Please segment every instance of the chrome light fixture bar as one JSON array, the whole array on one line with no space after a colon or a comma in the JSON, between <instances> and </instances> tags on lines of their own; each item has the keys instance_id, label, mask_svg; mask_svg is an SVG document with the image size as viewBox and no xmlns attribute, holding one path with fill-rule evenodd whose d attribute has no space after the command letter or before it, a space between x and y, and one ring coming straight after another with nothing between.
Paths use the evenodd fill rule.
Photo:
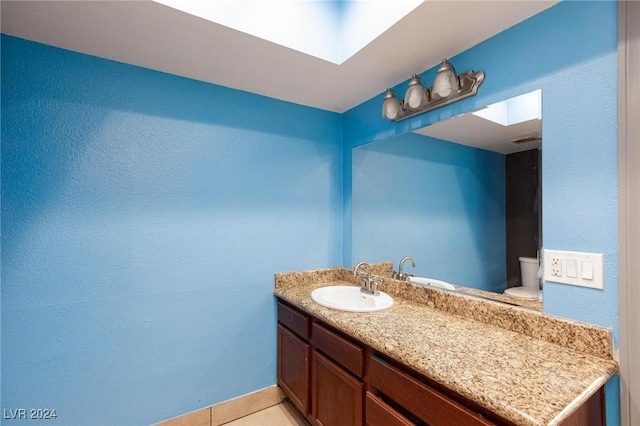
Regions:
<instances>
[{"instance_id":1,"label":"chrome light fixture bar","mask_svg":"<svg viewBox=\"0 0 640 426\"><path fill-rule=\"evenodd\" d=\"M391 121L398 121L415 116L462 99L475 95L484 78L484 71L475 72L470 71L457 75L453 66L444 58L438 70L432 88L426 88L423 80L414 73L408 87L404 99L398 98L397 93L391 88L387 88L382 107L382 118Z\"/></svg>"}]
</instances>

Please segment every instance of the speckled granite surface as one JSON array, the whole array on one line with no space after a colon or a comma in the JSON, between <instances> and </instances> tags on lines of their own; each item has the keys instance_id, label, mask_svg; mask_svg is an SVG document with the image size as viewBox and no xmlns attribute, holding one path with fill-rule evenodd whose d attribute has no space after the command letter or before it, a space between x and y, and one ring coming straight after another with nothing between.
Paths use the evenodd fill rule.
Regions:
<instances>
[{"instance_id":1,"label":"speckled granite surface","mask_svg":"<svg viewBox=\"0 0 640 426\"><path fill-rule=\"evenodd\" d=\"M542 311L543 307L541 300L528 300L507 295L477 289L453 284L458 292L465 293L483 298L523 307L535 310ZM371 274L380 277L390 279L393 275L393 261L386 261L388 262L372 263L371 266L372 270Z\"/></svg>"},{"instance_id":2,"label":"speckled granite surface","mask_svg":"<svg viewBox=\"0 0 640 426\"><path fill-rule=\"evenodd\" d=\"M611 358L610 331L520 308L393 280L385 280L379 289L394 296L394 306L388 310L372 313L351 313L326 308L313 302L310 297L311 290L325 285L354 284L355 280L348 269L338 268L329 270L276 274L275 295L293 304L378 351L397 360L510 421L524 425L553 425L565 418L584 402L618 370L618 363Z\"/></svg>"}]
</instances>

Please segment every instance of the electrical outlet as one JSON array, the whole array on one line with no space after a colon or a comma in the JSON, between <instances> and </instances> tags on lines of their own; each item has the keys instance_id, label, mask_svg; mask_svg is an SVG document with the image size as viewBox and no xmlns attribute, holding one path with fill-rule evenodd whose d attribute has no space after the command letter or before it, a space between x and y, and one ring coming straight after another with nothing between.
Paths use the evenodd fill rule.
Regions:
<instances>
[{"instance_id":1,"label":"electrical outlet","mask_svg":"<svg viewBox=\"0 0 640 426\"><path fill-rule=\"evenodd\" d=\"M544 249L543 253L544 277L544 282L560 283L580 286L598 289L603 289L604 283L604 259L603 254L596 253L576 252L554 250Z\"/></svg>"},{"instance_id":2,"label":"electrical outlet","mask_svg":"<svg viewBox=\"0 0 640 426\"><path fill-rule=\"evenodd\" d=\"M561 277L562 275L562 262L561 258L556 257L552 257L554 258L551 258L551 274L552 276Z\"/></svg>"}]
</instances>

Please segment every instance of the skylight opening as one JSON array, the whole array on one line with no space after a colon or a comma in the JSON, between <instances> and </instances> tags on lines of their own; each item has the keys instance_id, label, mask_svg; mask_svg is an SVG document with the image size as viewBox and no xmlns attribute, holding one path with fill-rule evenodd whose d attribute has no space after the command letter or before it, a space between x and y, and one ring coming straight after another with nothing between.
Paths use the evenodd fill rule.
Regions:
<instances>
[{"instance_id":1,"label":"skylight opening","mask_svg":"<svg viewBox=\"0 0 640 426\"><path fill-rule=\"evenodd\" d=\"M336 64L341 64L359 51L422 3L424 0L271 0L214 0L210 1L194 0L153 0L158 3L207 20L263 39Z\"/></svg>"},{"instance_id":2,"label":"skylight opening","mask_svg":"<svg viewBox=\"0 0 640 426\"><path fill-rule=\"evenodd\" d=\"M540 91L533 92L518 96L507 100L492 104L480 110L473 112L474 115L504 126L509 126L536 119L541 120L541 106Z\"/></svg>"}]
</instances>

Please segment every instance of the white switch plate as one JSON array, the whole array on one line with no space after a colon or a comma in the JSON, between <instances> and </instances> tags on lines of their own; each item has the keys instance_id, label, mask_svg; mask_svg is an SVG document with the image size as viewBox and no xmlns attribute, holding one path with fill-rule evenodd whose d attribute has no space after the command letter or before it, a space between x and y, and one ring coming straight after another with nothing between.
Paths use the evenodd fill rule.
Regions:
<instances>
[{"instance_id":1,"label":"white switch plate","mask_svg":"<svg viewBox=\"0 0 640 426\"><path fill-rule=\"evenodd\" d=\"M603 289L603 254L565 251L543 249L544 281L561 283L598 289ZM587 273L585 265L588 267L589 263L583 262L590 262L593 269L593 279L587 279L583 278L583 268ZM573 265L575 261L575 271L569 271L570 275L576 275L576 277L570 277L567 273L567 264ZM558 269L558 262L560 265Z\"/></svg>"}]
</instances>

